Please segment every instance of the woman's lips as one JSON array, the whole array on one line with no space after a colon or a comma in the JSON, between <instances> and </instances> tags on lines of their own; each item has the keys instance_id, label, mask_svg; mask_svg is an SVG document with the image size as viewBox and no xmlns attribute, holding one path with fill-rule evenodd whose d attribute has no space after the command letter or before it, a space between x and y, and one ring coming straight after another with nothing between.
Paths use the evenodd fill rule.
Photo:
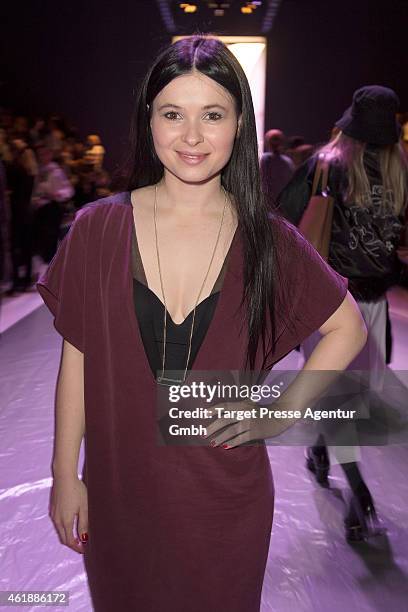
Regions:
<instances>
[{"instance_id":1,"label":"woman's lips","mask_svg":"<svg viewBox=\"0 0 408 612\"><path fill-rule=\"evenodd\" d=\"M202 162L208 154L192 155L183 154L183 153L177 151L178 156L186 163L190 165L196 165Z\"/></svg>"}]
</instances>

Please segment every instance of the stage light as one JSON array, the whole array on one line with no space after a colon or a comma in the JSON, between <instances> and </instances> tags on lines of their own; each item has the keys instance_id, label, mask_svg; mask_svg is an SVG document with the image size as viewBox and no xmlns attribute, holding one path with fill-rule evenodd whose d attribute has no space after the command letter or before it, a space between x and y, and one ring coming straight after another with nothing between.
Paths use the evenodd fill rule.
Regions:
<instances>
[{"instance_id":1,"label":"stage light","mask_svg":"<svg viewBox=\"0 0 408 612\"><path fill-rule=\"evenodd\" d=\"M185 13L193 13L197 11L197 7L195 4L185 3L181 3L180 2L179 7L183 9Z\"/></svg>"},{"instance_id":2,"label":"stage light","mask_svg":"<svg viewBox=\"0 0 408 612\"><path fill-rule=\"evenodd\" d=\"M241 7L241 12L244 14L250 14L254 11L253 10L250 6L245 6Z\"/></svg>"}]
</instances>

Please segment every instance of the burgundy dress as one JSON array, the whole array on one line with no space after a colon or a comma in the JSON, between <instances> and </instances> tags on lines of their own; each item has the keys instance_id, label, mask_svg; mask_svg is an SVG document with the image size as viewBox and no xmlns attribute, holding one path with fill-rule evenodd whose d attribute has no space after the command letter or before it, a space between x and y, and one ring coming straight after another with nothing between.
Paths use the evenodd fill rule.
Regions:
<instances>
[{"instance_id":1,"label":"burgundy dress","mask_svg":"<svg viewBox=\"0 0 408 612\"><path fill-rule=\"evenodd\" d=\"M85 461L83 476L88 492L89 541L83 555L95 612L221 612L258 612L272 526L274 491L266 445L240 447L229 450L207 446L159 446L156 442L156 383L143 341L135 303L132 257L133 215L129 191L91 203L77 213L75 221L36 287L53 315L56 331L84 353ZM347 290L346 281L331 269L293 227L283 220L271 219L271 227L277 246L277 341L274 353L266 358L259 344L255 369L269 369L329 318L342 302ZM220 278L221 288L194 358L193 370L244 370L247 337L240 302L243 284L242 243L238 227Z\"/></svg>"}]
</instances>

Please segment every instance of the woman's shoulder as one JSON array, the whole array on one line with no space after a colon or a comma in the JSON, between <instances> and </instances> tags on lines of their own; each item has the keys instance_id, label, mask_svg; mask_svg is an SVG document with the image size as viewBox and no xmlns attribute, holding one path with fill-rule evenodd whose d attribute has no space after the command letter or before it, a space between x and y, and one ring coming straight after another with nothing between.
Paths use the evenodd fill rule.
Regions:
<instances>
[{"instance_id":1,"label":"woman's shoulder","mask_svg":"<svg viewBox=\"0 0 408 612\"><path fill-rule=\"evenodd\" d=\"M297 227L281 214L278 211L269 212L269 218L270 224L275 246L277 248L278 252L294 246L300 247L305 246L306 240Z\"/></svg>"},{"instance_id":2,"label":"woman's shoulder","mask_svg":"<svg viewBox=\"0 0 408 612\"><path fill-rule=\"evenodd\" d=\"M78 217L107 213L114 205L118 209L125 206L130 207L130 192L126 191L115 193L110 195L90 202L81 207L76 213L76 217Z\"/></svg>"},{"instance_id":3,"label":"woman's shoulder","mask_svg":"<svg viewBox=\"0 0 408 612\"><path fill-rule=\"evenodd\" d=\"M286 219L277 214L272 214L270 218L275 254L274 258L277 283L277 292L278 300L282 300L283 304L292 304L310 302L314 302L318 312L322 312L324 303L339 305L347 292L347 280L331 268L299 230ZM326 318L335 311L333 307ZM327 320L323 317L320 324ZM312 331L320 326L316 325ZM309 317L314 318L309 312Z\"/></svg>"},{"instance_id":4,"label":"woman's shoulder","mask_svg":"<svg viewBox=\"0 0 408 612\"><path fill-rule=\"evenodd\" d=\"M72 234L76 233L81 236L86 240L94 239L99 240L101 235L113 236L124 226L123 219L130 207L130 192L120 192L89 202L76 211L74 218L69 229L68 234ZM107 232L104 231L109 223L111 229ZM111 226L116 225L116 229Z\"/></svg>"},{"instance_id":5,"label":"woman's shoulder","mask_svg":"<svg viewBox=\"0 0 408 612\"><path fill-rule=\"evenodd\" d=\"M327 263L322 259L320 255L300 231L300 230L284 217L278 213L275 212L270 215L270 220L275 256L275 262L283 275L287 276L296 270L296 275L300 269L307 276L309 267L313 267L314 265L327 267Z\"/></svg>"},{"instance_id":6,"label":"woman's shoulder","mask_svg":"<svg viewBox=\"0 0 408 612\"><path fill-rule=\"evenodd\" d=\"M106 218L106 216L116 213L119 215L126 211L130 206L130 192L125 191L117 193L89 202L76 211L74 221L77 224L81 224L91 222L97 222L97 220Z\"/></svg>"}]
</instances>

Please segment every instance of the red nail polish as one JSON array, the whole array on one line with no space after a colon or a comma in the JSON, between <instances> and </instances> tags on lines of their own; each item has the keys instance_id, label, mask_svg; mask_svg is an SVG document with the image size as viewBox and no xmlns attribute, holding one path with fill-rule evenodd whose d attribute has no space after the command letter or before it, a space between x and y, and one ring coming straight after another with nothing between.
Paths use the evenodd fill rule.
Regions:
<instances>
[{"instance_id":1,"label":"red nail polish","mask_svg":"<svg viewBox=\"0 0 408 612\"><path fill-rule=\"evenodd\" d=\"M85 543L88 542L88 533L85 532L81 534L81 541Z\"/></svg>"},{"instance_id":2,"label":"red nail polish","mask_svg":"<svg viewBox=\"0 0 408 612\"><path fill-rule=\"evenodd\" d=\"M221 446L225 449L229 449L231 447L229 445L225 444L224 444Z\"/></svg>"}]
</instances>

